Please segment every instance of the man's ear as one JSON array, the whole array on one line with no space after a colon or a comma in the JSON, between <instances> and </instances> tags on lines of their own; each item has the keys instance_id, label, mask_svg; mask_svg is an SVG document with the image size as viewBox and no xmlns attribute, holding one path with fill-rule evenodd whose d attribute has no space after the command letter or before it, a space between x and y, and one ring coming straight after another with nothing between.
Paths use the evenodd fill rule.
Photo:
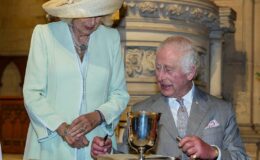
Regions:
<instances>
[{"instance_id":1,"label":"man's ear","mask_svg":"<svg viewBox=\"0 0 260 160\"><path fill-rule=\"evenodd\" d=\"M187 79L189 80L193 80L196 76L196 71L195 66L192 66L189 73L187 73Z\"/></svg>"}]
</instances>

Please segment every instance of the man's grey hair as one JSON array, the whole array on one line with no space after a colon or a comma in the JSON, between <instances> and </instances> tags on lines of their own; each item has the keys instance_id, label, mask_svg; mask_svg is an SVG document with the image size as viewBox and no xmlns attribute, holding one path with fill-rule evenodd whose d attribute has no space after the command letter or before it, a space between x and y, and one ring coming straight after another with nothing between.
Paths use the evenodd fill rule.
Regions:
<instances>
[{"instance_id":1,"label":"man's grey hair","mask_svg":"<svg viewBox=\"0 0 260 160\"><path fill-rule=\"evenodd\" d=\"M192 41L187 38L180 36L172 36L170 37L169 37L161 43L162 44L158 47L157 52L161 49L167 46L173 47L184 55L182 58L180 63L182 67L182 69L184 73L188 73L191 72L192 67L194 67L197 74L198 69L200 66L200 58L192 43Z\"/></svg>"}]
</instances>

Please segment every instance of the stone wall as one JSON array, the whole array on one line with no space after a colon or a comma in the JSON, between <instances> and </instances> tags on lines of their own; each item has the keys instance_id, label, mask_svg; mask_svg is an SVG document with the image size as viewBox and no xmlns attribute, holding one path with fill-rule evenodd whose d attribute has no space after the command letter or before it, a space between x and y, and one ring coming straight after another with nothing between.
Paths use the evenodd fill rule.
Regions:
<instances>
[{"instance_id":1,"label":"stone wall","mask_svg":"<svg viewBox=\"0 0 260 160\"><path fill-rule=\"evenodd\" d=\"M234 0L215 0L215 3L220 6L229 6L233 8L237 15L236 17L235 26L236 32L233 38L229 35L225 35L225 39L234 39L231 41L227 41L228 45L224 48L223 57L223 66L225 70L223 70L223 94L226 99L231 100L236 108L237 118L240 125L241 131L243 138L246 143L246 147L252 158L253 159L259 160L259 141L260 137L259 133L260 117L259 115L260 111L260 79L256 77L256 73L260 71L260 48L259 44L260 38L260 22L259 18L260 14L260 0L242 0L238 1ZM230 43L234 43L234 48L232 48Z\"/></svg>"}]
</instances>

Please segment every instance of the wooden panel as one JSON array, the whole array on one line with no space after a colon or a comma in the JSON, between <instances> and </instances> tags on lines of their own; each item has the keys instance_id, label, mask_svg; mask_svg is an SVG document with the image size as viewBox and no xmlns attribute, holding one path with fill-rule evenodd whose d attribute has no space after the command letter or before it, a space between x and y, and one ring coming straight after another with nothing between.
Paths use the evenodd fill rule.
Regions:
<instances>
[{"instance_id":1,"label":"wooden panel","mask_svg":"<svg viewBox=\"0 0 260 160\"><path fill-rule=\"evenodd\" d=\"M26 140L27 131L28 129L29 119L27 115L27 113L24 107L23 100L22 98L0 98L0 139L3 153L23 153Z\"/></svg>"}]
</instances>

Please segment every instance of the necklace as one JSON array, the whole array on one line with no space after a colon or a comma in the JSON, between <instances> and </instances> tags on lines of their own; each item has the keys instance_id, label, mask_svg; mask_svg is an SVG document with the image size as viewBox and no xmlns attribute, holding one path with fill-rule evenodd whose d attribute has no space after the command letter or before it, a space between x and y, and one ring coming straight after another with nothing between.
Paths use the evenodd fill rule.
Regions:
<instances>
[{"instance_id":1,"label":"necklace","mask_svg":"<svg viewBox=\"0 0 260 160\"><path fill-rule=\"evenodd\" d=\"M69 25L69 28L72 35L72 39L74 44L74 46L78 55L81 60L82 61L86 51L88 47L86 44L79 44L79 42L77 40L73 31L73 26L71 25ZM87 43L89 39L90 38L87 38Z\"/></svg>"}]
</instances>

